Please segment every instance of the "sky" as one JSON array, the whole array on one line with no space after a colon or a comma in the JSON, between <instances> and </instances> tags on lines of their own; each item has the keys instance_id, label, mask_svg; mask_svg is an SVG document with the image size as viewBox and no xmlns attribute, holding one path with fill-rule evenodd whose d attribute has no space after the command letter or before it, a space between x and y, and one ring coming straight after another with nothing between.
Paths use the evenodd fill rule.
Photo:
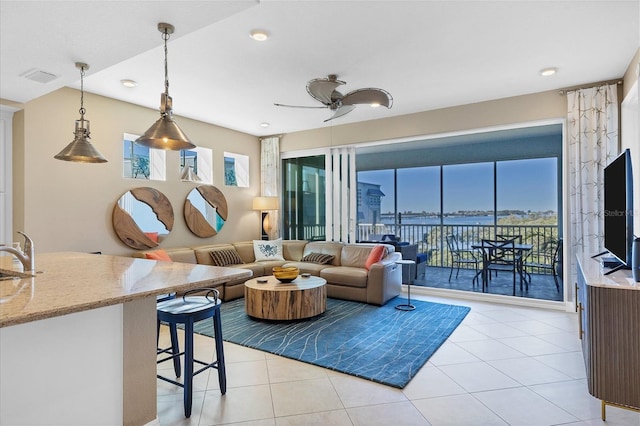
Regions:
<instances>
[{"instance_id":1,"label":"sky","mask_svg":"<svg viewBox=\"0 0 640 426\"><path fill-rule=\"evenodd\" d=\"M528 211L557 211L557 158L504 161L497 162L498 196L498 210L514 209ZM451 212L469 210L493 210L493 163L478 163L476 164L452 165L444 167L444 212ZM439 182L440 167L398 168L398 210L402 212L408 211L419 212L437 212L440 208ZM394 211L393 170L358 172L358 179L364 182L381 184L381 190L386 195L382 199L382 212Z\"/></svg>"}]
</instances>

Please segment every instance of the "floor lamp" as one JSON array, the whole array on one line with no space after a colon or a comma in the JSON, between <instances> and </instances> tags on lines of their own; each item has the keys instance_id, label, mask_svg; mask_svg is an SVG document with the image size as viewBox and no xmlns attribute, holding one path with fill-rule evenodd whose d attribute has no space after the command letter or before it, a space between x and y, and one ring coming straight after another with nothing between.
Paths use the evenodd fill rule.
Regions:
<instances>
[{"instance_id":1,"label":"floor lamp","mask_svg":"<svg viewBox=\"0 0 640 426\"><path fill-rule=\"evenodd\" d=\"M253 210L261 211L262 223L262 227L261 236L262 240L269 240L269 234L272 229L272 225L269 221L269 210L279 210L279 201L278 197L255 197L253 201Z\"/></svg>"}]
</instances>

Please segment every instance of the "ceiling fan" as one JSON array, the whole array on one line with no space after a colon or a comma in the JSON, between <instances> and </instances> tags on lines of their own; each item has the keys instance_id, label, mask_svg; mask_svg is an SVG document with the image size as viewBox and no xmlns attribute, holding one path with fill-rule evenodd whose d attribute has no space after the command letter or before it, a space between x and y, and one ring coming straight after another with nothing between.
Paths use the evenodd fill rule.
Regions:
<instances>
[{"instance_id":1,"label":"ceiling fan","mask_svg":"<svg viewBox=\"0 0 640 426\"><path fill-rule=\"evenodd\" d=\"M387 91L377 88L364 88L351 91L344 95L335 89L346 82L337 79L337 75L331 74L324 78L318 78L310 80L306 86L307 92L315 99L323 104L323 106L305 106L274 103L277 106L299 108L328 108L335 113L329 118L323 121L326 122L344 115L353 110L359 104L368 104L372 106L384 106L391 109L393 102L393 98Z\"/></svg>"}]
</instances>

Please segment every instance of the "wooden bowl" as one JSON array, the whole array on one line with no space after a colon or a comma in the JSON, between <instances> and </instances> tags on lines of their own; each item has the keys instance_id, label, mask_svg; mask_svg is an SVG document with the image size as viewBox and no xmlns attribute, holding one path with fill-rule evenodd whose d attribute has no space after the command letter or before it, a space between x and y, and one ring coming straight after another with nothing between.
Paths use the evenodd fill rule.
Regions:
<instances>
[{"instance_id":1,"label":"wooden bowl","mask_svg":"<svg viewBox=\"0 0 640 426\"><path fill-rule=\"evenodd\" d=\"M274 277L279 281L285 283L290 283L298 277L299 273L299 269L296 267L273 267L272 270Z\"/></svg>"}]
</instances>

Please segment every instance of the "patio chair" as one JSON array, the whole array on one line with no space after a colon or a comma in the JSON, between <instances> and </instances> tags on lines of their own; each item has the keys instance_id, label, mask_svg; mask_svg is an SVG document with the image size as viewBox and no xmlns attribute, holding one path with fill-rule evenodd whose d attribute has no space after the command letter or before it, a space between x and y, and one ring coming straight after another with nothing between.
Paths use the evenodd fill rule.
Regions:
<instances>
[{"instance_id":1,"label":"patio chair","mask_svg":"<svg viewBox=\"0 0 640 426\"><path fill-rule=\"evenodd\" d=\"M474 285L478 277L478 266L480 261L476 256L475 250L462 247L458 238L457 235L450 234L446 236L446 240L450 256L451 256L451 268L449 277L449 281L451 280L453 269L456 268L456 280L458 277L459 270L461 265L474 265L475 274L473 280Z\"/></svg>"},{"instance_id":2,"label":"patio chair","mask_svg":"<svg viewBox=\"0 0 640 426\"><path fill-rule=\"evenodd\" d=\"M540 251L535 258L528 260L529 258L525 259L524 266L524 270L530 283L531 281L530 269L545 270L551 271L557 291L560 291L558 274L559 275L560 264L562 257L562 239L557 240L553 240L546 246L546 250Z\"/></svg>"},{"instance_id":3,"label":"patio chair","mask_svg":"<svg viewBox=\"0 0 640 426\"><path fill-rule=\"evenodd\" d=\"M503 238L499 240L490 240L482 239L483 261L483 291L486 284L486 287L491 279L491 271L495 272L502 271L511 273L513 281L513 294L515 297L516 291L516 275L520 275L520 290L522 291L523 278L521 257L515 247L516 243L517 237Z\"/></svg>"}]
</instances>

